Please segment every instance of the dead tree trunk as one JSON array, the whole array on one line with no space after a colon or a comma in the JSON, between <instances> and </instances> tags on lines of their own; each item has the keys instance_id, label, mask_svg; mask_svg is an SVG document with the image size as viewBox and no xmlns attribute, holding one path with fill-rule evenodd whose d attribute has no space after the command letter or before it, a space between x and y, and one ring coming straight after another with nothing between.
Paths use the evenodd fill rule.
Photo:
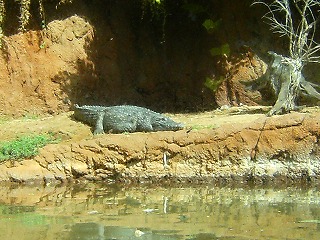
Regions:
<instances>
[{"instance_id":1,"label":"dead tree trunk","mask_svg":"<svg viewBox=\"0 0 320 240\"><path fill-rule=\"evenodd\" d=\"M288 43L289 56L285 57L272 52L270 53L273 59L269 66L267 79L269 79L278 97L278 98L269 115L285 113L297 109L296 102L300 94L303 93L320 99L320 94L314 89L312 84L306 81L303 76L302 71L304 66L309 63L320 63L320 44L315 41L317 26L320 20L320 0L314 0L255 0L253 4L261 4L267 7L269 11L263 16L267 20L273 33L278 34L282 37L287 37Z\"/></svg>"},{"instance_id":2,"label":"dead tree trunk","mask_svg":"<svg viewBox=\"0 0 320 240\"><path fill-rule=\"evenodd\" d=\"M267 71L266 76L271 82L271 84L275 92L278 96L277 100L273 108L269 111L268 115L281 114L289 112L297 109L297 99L301 93L304 93L320 99L320 94L313 88L312 84L306 81L302 73L303 63L299 59L295 59L284 57L273 52L268 52L272 57L272 61Z\"/></svg>"}]
</instances>

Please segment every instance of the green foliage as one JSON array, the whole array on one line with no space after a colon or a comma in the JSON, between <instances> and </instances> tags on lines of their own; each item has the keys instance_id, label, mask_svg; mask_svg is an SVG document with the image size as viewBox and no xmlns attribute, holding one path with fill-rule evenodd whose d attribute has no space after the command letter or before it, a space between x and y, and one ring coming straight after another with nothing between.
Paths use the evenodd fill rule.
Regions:
<instances>
[{"instance_id":1,"label":"green foliage","mask_svg":"<svg viewBox=\"0 0 320 240\"><path fill-rule=\"evenodd\" d=\"M213 124L209 125L192 125L191 128L193 130L197 130L208 129L212 129L217 128L217 126Z\"/></svg>"},{"instance_id":2,"label":"green foliage","mask_svg":"<svg viewBox=\"0 0 320 240\"><path fill-rule=\"evenodd\" d=\"M203 23L202 26L206 28L206 30L210 33L217 30L220 26L222 21L221 19L214 21L210 19L206 19Z\"/></svg>"},{"instance_id":3,"label":"green foliage","mask_svg":"<svg viewBox=\"0 0 320 240\"><path fill-rule=\"evenodd\" d=\"M208 77L207 77L204 83L205 87L206 87L212 91L213 92L215 92L220 85L224 79L225 78L221 77L217 80L212 79Z\"/></svg>"},{"instance_id":4,"label":"green foliage","mask_svg":"<svg viewBox=\"0 0 320 240\"><path fill-rule=\"evenodd\" d=\"M10 141L0 142L0 161L11 160L15 160L33 157L34 156L38 154L38 150L46 145L50 143L55 143L57 142L52 135L53 134L42 134L38 135L34 135L22 136L18 138L15 140Z\"/></svg>"},{"instance_id":5,"label":"green foliage","mask_svg":"<svg viewBox=\"0 0 320 240\"><path fill-rule=\"evenodd\" d=\"M230 47L228 43L225 43L218 47L214 47L209 50L211 55L211 56L215 57L216 56L226 56L228 57L230 55L231 51ZM215 21L209 18L202 23L202 26L207 30L208 34L210 34L216 32L220 27L222 23L222 19L219 19ZM218 88L225 78L221 76L214 79L208 77L205 79L204 86L209 89L214 93L215 93Z\"/></svg>"},{"instance_id":6,"label":"green foliage","mask_svg":"<svg viewBox=\"0 0 320 240\"><path fill-rule=\"evenodd\" d=\"M212 56L219 56L224 55L229 56L231 51L228 43L224 43L226 44L223 44L219 47L214 47L210 49L210 52ZM221 19L214 21L211 19L207 19L203 22L202 26L206 29L208 33L212 33L216 31L221 25L222 21Z\"/></svg>"},{"instance_id":7,"label":"green foliage","mask_svg":"<svg viewBox=\"0 0 320 240\"><path fill-rule=\"evenodd\" d=\"M223 55L229 56L231 51L230 48L229 44L227 43L225 44L224 44L219 47L215 47L210 49L210 52L212 56L216 56Z\"/></svg>"},{"instance_id":8,"label":"green foliage","mask_svg":"<svg viewBox=\"0 0 320 240\"><path fill-rule=\"evenodd\" d=\"M46 47L46 42L42 41L39 47L41 49L45 49Z\"/></svg>"},{"instance_id":9,"label":"green foliage","mask_svg":"<svg viewBox=\"0 0 320 240\"><path fill-rule=\"evenodd\" d=\"M40 119L40 116L36 114L32 113L27 113L25 114L19 119L24 120L33 120Z\"/></svg>"}]
</instances>

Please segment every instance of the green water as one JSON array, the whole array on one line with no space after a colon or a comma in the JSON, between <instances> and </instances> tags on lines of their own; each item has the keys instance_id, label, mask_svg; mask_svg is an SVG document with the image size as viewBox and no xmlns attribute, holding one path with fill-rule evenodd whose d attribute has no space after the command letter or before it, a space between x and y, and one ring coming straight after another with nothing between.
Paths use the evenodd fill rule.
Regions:
<instances>
[{"instance_id":1,"label":"green water","mask_svg":"<svg viewBox=\"0 0 320 240\"><path fill-rule=\"evenodd\" d=\"M295 187L290 187L282 189L266 189L220 188L207 186L171 188L157 187L116 187L90 184L59 187L0 187L0 239L16 240L30 239L34 240L73 239L85 240L128 239L168 240L185 239L196 239L200 240L211 239L320 239L320 194L317 188L303 189Z\"/></svg>"}]
</instances>

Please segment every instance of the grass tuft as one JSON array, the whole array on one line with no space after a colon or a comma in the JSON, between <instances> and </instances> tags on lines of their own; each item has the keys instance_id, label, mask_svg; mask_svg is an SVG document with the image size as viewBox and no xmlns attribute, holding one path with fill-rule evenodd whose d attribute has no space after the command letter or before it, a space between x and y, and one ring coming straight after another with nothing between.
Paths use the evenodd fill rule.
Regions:
<instances>
[{"instance_id":1,"label":"grass tuft","mask_svg":"<svg viewBox=\"0 0 320 240\"><path fill-rule=\"evenodd\" d=\"M213 129L217 127L216 125L212 124L210 125L192 125L191 128L192 130L196 130L209 129Z\"/></svg>"},{"instance_id":2,"label":"grass tuft","mask_svg":"<svg viewBox=\"0 0 320 240\"><path fill-rule=\"evenodd\" d=\"M39 135L30 135L18 137L17 139L10 141L0 142L0 162L2 162L8 160L16 160L30 158L38 154L39 149L50 143L55 143L58 141L50 134L41 134Z\"/></svg>"}]
</instances>

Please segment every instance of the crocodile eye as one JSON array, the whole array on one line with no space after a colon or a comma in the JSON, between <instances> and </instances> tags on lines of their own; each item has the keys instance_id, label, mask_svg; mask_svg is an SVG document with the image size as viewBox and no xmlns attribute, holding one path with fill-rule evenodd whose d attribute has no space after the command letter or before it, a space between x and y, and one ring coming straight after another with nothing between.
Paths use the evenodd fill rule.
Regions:
<instances>
[{"instance_id":1,"label":"crocodile eye","mask_svg":"<svg viewBox=\"0 0 320 240\"><path fill-rule=\"evenodd\" d=\"M161 120L159 121L163 122L167 122L169 120L165 117L163 117L159 119Z\"/></svg>"}]
</instances>

